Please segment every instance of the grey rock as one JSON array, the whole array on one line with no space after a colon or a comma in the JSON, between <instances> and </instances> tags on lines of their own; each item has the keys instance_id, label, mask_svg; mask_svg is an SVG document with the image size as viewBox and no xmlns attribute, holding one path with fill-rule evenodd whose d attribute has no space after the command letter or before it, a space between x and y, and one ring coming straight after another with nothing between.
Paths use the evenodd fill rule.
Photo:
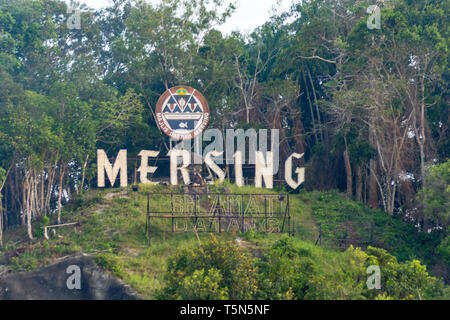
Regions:
<instances>
[{"instance_id":1,"label":"grey rock","mask_svg":"<svg viewBox=\"0 0 450 320\"><path fill-rule=\"evenodd\" d=\"M94 258L90 255L80 254L65 258L61 261L51 265L34 271L10 274L0 276L0 300L140 300L139 295L132 290L129 286L105 272L100 267L96 265ZM79 266L81 275L80 279L81 289L68 289L67 281L74 273L67 273L68 266Z\"/></svg>"}]
</instances>

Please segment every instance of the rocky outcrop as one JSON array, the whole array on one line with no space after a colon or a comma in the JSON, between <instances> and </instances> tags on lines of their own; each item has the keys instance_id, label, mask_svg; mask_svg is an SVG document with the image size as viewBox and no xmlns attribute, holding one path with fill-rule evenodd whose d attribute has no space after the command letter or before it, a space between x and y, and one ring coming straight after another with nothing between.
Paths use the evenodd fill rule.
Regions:
<instances>
[{"instance_id":1,"label":"rocky outcrop","mask_svg":"<svg viewBox=\"0 0 450 320\"><path fill-rule=\"evenodd\" d=\"M80 254L81 255L70 256L56 263L40 269L29 272L16 273L0 276L0 299L7 300L136 300L141 298L128 286L121 281L106 273L96 264L94 258L88 255Z\"/></svg>"}]
</instances>

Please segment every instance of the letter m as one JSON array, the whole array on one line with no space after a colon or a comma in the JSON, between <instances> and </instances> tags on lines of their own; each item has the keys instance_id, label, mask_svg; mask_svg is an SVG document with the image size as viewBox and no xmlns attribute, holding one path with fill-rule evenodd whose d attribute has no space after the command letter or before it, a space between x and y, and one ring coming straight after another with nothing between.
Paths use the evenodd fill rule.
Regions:
<instances>
[{"instance_id":1,"label":"letter m","mask_svg":"<svg viewBox=\"0 0 450 320\"><path fill-rule=\"evenodd\" d=\"M112 187L115 183L116 179L120 170L120 187L126 187L128 179L127 174L127 150L120 150L120 151L113 165L109 161L105 151L100 149L101 150L97 150L97 160L98 180L97 185L100 189L105 187L105 170Z\"/></svg>"}]
</instances>

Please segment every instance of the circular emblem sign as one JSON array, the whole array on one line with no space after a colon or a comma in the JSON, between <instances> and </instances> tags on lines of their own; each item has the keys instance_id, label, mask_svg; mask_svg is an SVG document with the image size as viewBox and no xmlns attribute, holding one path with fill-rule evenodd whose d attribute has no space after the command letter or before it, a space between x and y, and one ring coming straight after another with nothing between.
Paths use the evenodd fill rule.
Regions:
<instances>
[{"instance_id":1,"label":"circular emblem sign","mask_svg":"<svg viewBox=\"0 0 450 320\"><path fill-rule=\"evenodd\" d=\"M186 140L193 139L204 131L208 124L210 116L210 111L206 100L202 94L193 88L186 86L178 86L168 89L159 99L156 108L156 117L159 128L167 135L176 140Z\"/></svg>"}]
</instances>

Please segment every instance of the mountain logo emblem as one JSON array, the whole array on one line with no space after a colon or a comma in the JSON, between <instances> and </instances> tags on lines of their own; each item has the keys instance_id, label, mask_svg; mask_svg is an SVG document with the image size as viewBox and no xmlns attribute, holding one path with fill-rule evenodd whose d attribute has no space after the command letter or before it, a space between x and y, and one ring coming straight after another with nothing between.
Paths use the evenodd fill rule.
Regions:
<instances>
[{"instance_id":1,"label":"mountain logo emblem","mask_svg":"<svg viewBox=\"0 0 450 320\"><path fill-rule=\"evenodd\" d=\"M157 102L156 111L157 123L160 129L167 135L175 140L187 140L192 139L201 134L206 128L209 122L210 112L207 101L201 93L195 89L187 86L179 86L168 89L161 96Z\"/></svg>"}]
</instances>

